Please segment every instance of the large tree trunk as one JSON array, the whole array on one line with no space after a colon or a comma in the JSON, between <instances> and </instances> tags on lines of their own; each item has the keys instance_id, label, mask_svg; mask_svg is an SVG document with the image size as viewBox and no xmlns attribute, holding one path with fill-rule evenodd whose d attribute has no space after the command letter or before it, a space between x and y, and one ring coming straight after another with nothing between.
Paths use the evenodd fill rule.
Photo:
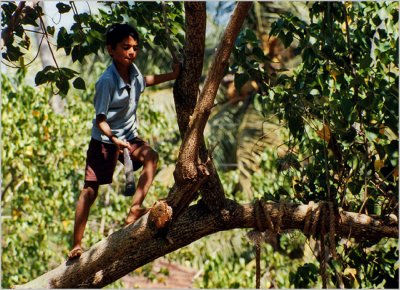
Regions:
<instances>
[{"instance_id":1,"label":"large tree trunk","mask_svg":"<svg viewBox=\"0 0 400 290\"><path fill-rule=\"evenodd\" d=\"M185 2L185 20L186 34L184 52L185 56L181 76L176 81L174 85L174 97L179 129L182 140L183 141L189 125L190 117L194 112L198 97L200 92L199 87L203 64L205 45L206 21L206 2ZM216 210L221 207L224 199L224 191L215 166L211 160L209 164L210 175L200 188L201 195L204 201L210 210ZM206 147L204 137L200 139L199 157L201 163L206 163L209 157L208 151Z\"/></svg>"},{"instance_id":2,"label":"large tree trunk","mask_svg":"<svg viewBox=\"0 0 400 290\"><path fill-rule=\"evenodd\" d=\"M205 149L203 132L212 108L214 104L215 97L229 59L234 43L249 10L252 4L251 2L239 2L233 12L217 50L212 64L209 71L203 88L199 96L193 112L190 116L181 119L180 129L184 136L174 174L176 184L171 191L167 199L168 204L172 207L175 217L179 216L190 203L195 199L198 189L203 188L203 197L209 208L216 209L223 206L224 197L221 183L218 178L214 165L210 157L205 153ZM193 33L193 26L189 25L187 33ZM193 102L194 97L192 89L190 97ZM178 83L178 88L175 88L175 92L181 91ZM188 105L190 111L192 105ZM217 190L211 190L214 186ZM202 55L204 51L204 43L203 46ZM188 4L184 7L188 9ZM190 25L190 20L186 23ZM176 105L178 110L180 105ZM191 12L186 10L187 14ZM175 97L176 100L181 97ZM192 46L193 50L197 49ZM199 152L202 148L203 152Z\"/></svg>"},{"instance_id":3,"label":"large tree trunk","mask_svg":"<svg viewBox=\"0 0 400 290\"><path fill-rule=\"evenodd\" d=\"M17 286L17 288L96 288L103 287L157 258L187 245L205 236L221 231L239 228L257 228L257 204L249 204L241 205L227 199L224 208L219 211L209 211L202 203L190 207L166 230L157 231L148 213L136 223L119 230L90 248L79 259L72 262L65 262L53 270L24 285ZM348 238L376 240L376 238L389 237L398 238L398 230L397 221L374 218L366 215L348 212L335 213L335 221L336 235ZM274 225L279 224L280 231L286 231L296 229L303 230L310 218L312 206L287 203L283 204L271 203L261 203L261 207ZM322 218L328 219L329 215L320 215L314 232L319 232L319 224Z\"/></svg>"}]
</instances>

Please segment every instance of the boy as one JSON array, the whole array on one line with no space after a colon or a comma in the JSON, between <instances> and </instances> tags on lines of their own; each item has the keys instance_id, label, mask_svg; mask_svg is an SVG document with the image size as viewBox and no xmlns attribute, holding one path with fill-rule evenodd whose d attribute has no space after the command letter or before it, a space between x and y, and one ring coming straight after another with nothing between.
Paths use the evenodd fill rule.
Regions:
<instances>
[{"instance_id":1,"label":"boy","mask_svg":"<svg viewBox=\"0 0 400 290\"><path fill-rule=\"evenodd\" d=\"M133 163L135 168L143 167L125 224L130 224L134 222L146 213L147 209L141 207L143 201L154 178L158 159L158 154L144 141L137 137L137 131L136 110L140 95L146 86L150 86L176 79L180 71L180 64L174 64L172 72L160 75L152 75L143 77L139 70L134 63L139 51L139 35L133 27L127 24L112 24L106 32L106 45L108 53L112 57L113 62L102 75L96 84L94 103L96 114L93 124L90 144L87 153L84 187L80 193L76 208L74 231L74 246L68 255L69 259L77 258L83 253L81 242L88 218L90 208L97 196L99 185L111 183L115 167L123 148L128 148Z\"/></svg>"}]
</instances>

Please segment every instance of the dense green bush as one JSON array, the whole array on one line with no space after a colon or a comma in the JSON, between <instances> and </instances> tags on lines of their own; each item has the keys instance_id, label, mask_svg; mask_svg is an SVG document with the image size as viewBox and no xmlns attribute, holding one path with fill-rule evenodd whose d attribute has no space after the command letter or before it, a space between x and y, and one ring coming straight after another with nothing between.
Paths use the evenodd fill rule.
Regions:
<instances>
[{"instance_id":1,"label":"dense green bush","mask_svg":"<svg viewBox=\"0 0 400 290\"><path fill-rule=\"evenodd\" d=\"M64 260L72 243L73 221L76 201L83 183L86 152L90 136L94 109L91 101L81 101L93 97L93 85L84 93L88 95L84 97L71 93L65 115L56 115L48 104L49 92L45 87L34 88L2 75L2 217L2 288L26 282L49 270ZM113 185L100 187L99 198L92 207L86 232L83 241L86 248L90 246L121 227L130 204L130 199L122 195L124 184L124 175L115 173ZM150 98L145 94L142 99L139 109L143 137L151 143L160 153L160 170L174 158L172 143L163 141L177 134L169 120L166 120L165 115L152 109ZM151 205L153 201L166 196L167 192L165 186L156 184L150 192L146 204ZM121 165L116 168L119 173L123 172ZM153 141L151 136L157 136L157 141Z\"/></svg>"},{"instance_id":2,"label":"dense green bush","mask_svg":"<svg viewBox=\"0 0 400 290\"><path fill-rule=\"evenodd\" d=\"M91 112L91 108L83 103L77 98L69 102L67 116L55 115L48 104L49 92L44 88L35 88L21 84L2 75L2 182L2 263L3 269L2 286L7 287L25 282L48 270L51 266L59 263L65 258L71 239L71 233L75 199L83 180L86 145L90 131L87 117Z\"/></svg>"}]
</instances>

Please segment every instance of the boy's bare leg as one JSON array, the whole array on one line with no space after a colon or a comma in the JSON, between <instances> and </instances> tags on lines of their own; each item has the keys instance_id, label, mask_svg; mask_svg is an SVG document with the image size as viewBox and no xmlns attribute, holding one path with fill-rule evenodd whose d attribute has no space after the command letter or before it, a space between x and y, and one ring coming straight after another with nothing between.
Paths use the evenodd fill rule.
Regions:
<instances>
[{"instance_id":1,"label":"boy's bare leg","mask_svg":"<svg viewBox=\"0 0 400 290\"><path fill-rule=\"evenodd\" d=\"M143 163L143 168L139 178L136 191L133 197L132 204L128 215L125 221L126 225L133 223L149 210L145 208L141 208L141 206L154 178L156 172L158 159L158 153L153 150L152 148L147 145L143 145L133 152L133 157L139 160Z\"/></svg>"},{"instance_id":2,"label":"boy's bare leg","mask_svg":"<svg viewBox=\"0 0 400 290\"><path fill-rule=\"evenodd\" d=\"M98 189L99 185L96 183L85 183L84 188L81 190L79 198L77 203L75 215L74 234L74 238L73 247L69 253L67 258L71 259L79 257L83 252L81 245L81 243L88 218L90 209L98 194Z\"/></svg>"}]
</instances>

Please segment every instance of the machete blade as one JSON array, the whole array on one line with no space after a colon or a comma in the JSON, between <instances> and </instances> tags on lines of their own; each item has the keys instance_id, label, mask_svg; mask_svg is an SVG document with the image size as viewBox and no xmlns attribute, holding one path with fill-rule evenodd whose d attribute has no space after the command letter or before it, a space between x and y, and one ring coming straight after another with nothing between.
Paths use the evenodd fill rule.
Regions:
<instances>
[{"instance_id":1,"label":"machete blade","mask_svg":"<svg viewBox=\"0 0 400 290\"><path fill-rule=\"evenodd\" d=\"M136 189L134 175L134 170L132 161L130 157L128 148L124 148L123 150L124 160L124 165L126 181L125 191L123 193L124 196L133 196L135 192Z\"/></svg>"}]
</instances>

